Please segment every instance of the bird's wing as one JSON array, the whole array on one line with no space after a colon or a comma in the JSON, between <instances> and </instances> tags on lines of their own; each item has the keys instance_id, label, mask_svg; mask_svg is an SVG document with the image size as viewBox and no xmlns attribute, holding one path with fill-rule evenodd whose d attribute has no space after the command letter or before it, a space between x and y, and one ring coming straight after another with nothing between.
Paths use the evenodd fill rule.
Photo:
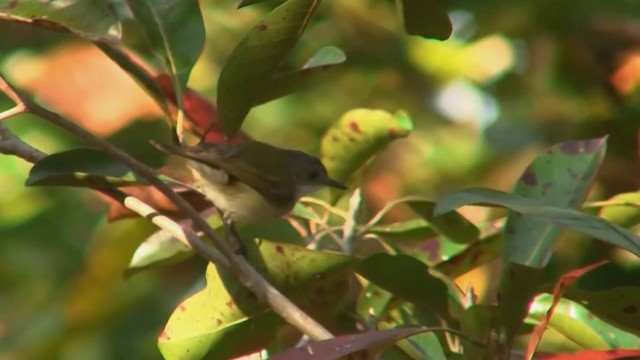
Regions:
<instances>
[{"instance_id":1,"label":"bird's wing","mask_svg":"<svg viewBox=\"0 0 640 360\"><path fill-rule=\"evenodd\" d=\"M154 143L160 150L171 153L221 169L240 181L248 185L265 197L284 206L289 206L295 202L295 184L292 173L287 162L288 158L283 154L282 150L261 142L253 141L241 144L208 144L202 143L193 147L183 147L175 145L169 145Z\"/></svg>"}]
</instances>

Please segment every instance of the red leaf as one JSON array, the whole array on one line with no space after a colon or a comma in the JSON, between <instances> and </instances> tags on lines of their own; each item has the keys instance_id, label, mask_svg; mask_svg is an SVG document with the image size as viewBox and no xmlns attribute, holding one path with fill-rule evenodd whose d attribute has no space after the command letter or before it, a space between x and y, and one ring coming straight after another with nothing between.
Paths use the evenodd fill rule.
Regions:
<instances>
[{"instance_id":1,"label":"red leaf","mask_svg":"<svg viewBox=\"0 0 640 360\"><path fill-rule=\"evenodd\" d=\"M543 319L535 328L532 334L526 353L525 358L531 359L538 345L550 319L557 305L567 288L572 285L575 281L586 273L594 269L603 265L609 261L607 260L603 260L593 264L577 269L571 271L561 276L554 286L553 295L553 302Z\"/></svg>"},{"instance_id":2,"label":"red leaf","mask_svg":"<svg viewBox=\"0 0 640 360\"><path fill-rule=\"evenodd\" d=\"M538 354L535 359L548 360L607 360L620 359L624 358L629 359L640 357L640 349L613 349L611 350L587 350L574 353L548 354Z\"/></svg>"},{"instance_id":3,"label":"red leaf","mask_svg":"<svg viewBox=\"0 0 640 360\"><path fill-rule=\"evenodd\" d=\"M223 133L217 118L217 110L214 104L212 103L203 96L193 89L187 88L183 97L184 110L186 116L189 121L185 125L188 130L202 136L206 131L205 141L208 143L237 143L245 141L250 138L244 133L239 133L229 140ZM167 74L159 74L156 78L167 99L175 106L175 94L171 79Z\"/></svg>"}]
</instances>

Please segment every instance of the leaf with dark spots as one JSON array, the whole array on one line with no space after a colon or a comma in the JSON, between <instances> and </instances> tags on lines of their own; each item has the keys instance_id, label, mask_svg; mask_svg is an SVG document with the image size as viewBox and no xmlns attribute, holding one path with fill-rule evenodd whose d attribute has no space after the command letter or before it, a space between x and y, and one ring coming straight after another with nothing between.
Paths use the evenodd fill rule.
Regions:
<instances>
[{"instance_id":1,"label":"leaf with dark spots","mask_svg":"<svg viewBox=\"0 0 640 360\"><path fill-rule=\"evenodd\" d=\"M592 185L606 150L606 137L579 141L568 141L554 146L538 156L527 168L514 187L512 192L527 198L536 199L539 204L562 208L578 208L582 203ZM548 260L552 246L559 233L557 228L522 214L510 213L508 218L507 225L510 229L505 238L505 260L531 266L544 266Z\"/></svg>"},{"instance_id":2,"label":"leaf with dark spots","mask_svg":"<svg viewBox=\"0 0 640 360\"><path fill-rule=\"evenodd\" d=\"M200 359L215 354L216 358L233 358L266 347L274 338L285 324L282 319L256 298L254 294L239 283L235 275L210 263L206 273L207 284L203 289L182 302L174 311L166 325L162 337L158 339L158 345L165 359ZM309 250L303 247L260 240L246 243L248 261L275 286L313 317L320 320L332 315L348 289L349 277L352 273L350 267L356 259L342 255Z\"/></svg>"},{"instance_id":3,"label":"leaf with dark spots","mask_svg":"<svg viewBox=\"0 0 640 360\"><path fill-rule=\"evenodd\" d=\"M434 211L437 214L445 213L464 205L475 205L501 207L507 208L522 215L541 222L576 231L603 241L612 245L621 247L640 257L640 238L632 232L598 217L572 209L548 206L544 206L534 199L528 199L514 194L510 194L490 189L478 188L465 190L447 195L438 202ZM529 245L521 242L514 242L515 247L520 246L528 250Z\"/></svg>"},{"instance_id":4,"label":"leaf with dark spots","mask_svg":"<svg viewBox=\"0 0 640 360\"><path fill-rule=\"evenodd\" d=\"M344 182L371 158L376 155L392 141L399 138L408 136L413 129L413 123L406 113L400 111L394 114L383 110L367 109L354 109L343 114L340 119L330 127L323 137L321 144L321 159L331 176L336 179ZM353 131L356 126L359 131Z\"/></svg>"},{"instance_id":5,"label":"leaf with dark spots","mask_svg":"<svg viewBox=\"0 0 640 360\"><path fill-rule=\"evenodd\" d=\"M524 184L530 186L536 186L537 184L537 177L535 173L531 169L527 169L522 176L520 180Z\"/></svg>"},{"instance_id":6,"label":"leaf with dark spots","mask_svg":"<svg viewBox=\"0 0 640 360\"><path fill-rule=\"evenodd\" d=\"M47 185L98 188L102 187L131 185L145 183L137 180L133 173L124 165L114 160L106 154L98 150L82 148L65 151L50 155L37 162L32 168L26 181L25 186L40 186Z\"/></svg>"},{"instance_id":7,"label":"leaf with dark spots","mask_svg":"<svg viewBox=\"0 0 640 360\"><path fill-rule=\"evenodd\" d=\"M604 142L606 142L606 137L602 138L582 141L569 141L565 142L560 145L560 150L564 153L570 155L575 155L587 153L591 153L596 151L602 147Z\"/></svg>"}]
</instances>

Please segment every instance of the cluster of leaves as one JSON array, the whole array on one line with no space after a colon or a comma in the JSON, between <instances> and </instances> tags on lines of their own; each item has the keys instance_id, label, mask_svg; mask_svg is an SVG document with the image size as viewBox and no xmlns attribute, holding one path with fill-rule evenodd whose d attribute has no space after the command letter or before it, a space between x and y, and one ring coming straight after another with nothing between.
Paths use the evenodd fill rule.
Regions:
<instances>
[{"instance_id":1,"label":"cluster of leaves","mask_svg":"<svg viewBox=\"0 0 640 360\"><path fill-rule=\"evenodd\" d=\"M298 305L339 334L351 334L308 345L302 354L299 349L285 350L297 344L300 336L239 284L228 271L209 263L206 272L206 287L183 301L174 311L158 340L164 358L228 358L267 348L278 359L335 358L360 351L382 351L385 359L507 358L519 335L530 334L527 356L531 358L546 327L590 349L634 348L640 345L635 288L614 288L590 292L571 285L575 279L590 268L545 282L541 276L561 229L576 231L640 256L640 240L618 216L636 194L624 194L607 202L598 216L580 210L606 153L607 138L596 139L563 142L544 151L530 164L509 194L489 189L470 189L450 194L436 202L416 196L392 202L371 218L363 218L361 192L325 194L324 201L307 199L294 210L291 222L249 226L239 230L250 242L247 256L251 263ZM300 70L283 70L283 64L314 13L318 0L289 0L276 7L257 24L232 52L219 77L217 109L186 87L190 72L203 46L204 30L197 1L127 1L135 21L142 27L148 41L143 48L133 49L150 61L159 58L167 75L153 76L137 64L123 47L115 46L109 34L120 21L107 6L87 8L87 2L33 4L17 0L12 8L1 8L2 18L70 32L91 40L143 86L171 116L175 106L189 119L193 132L206 133L210 141L237 134L250 108L296 91L311 78L344 61L344 53L333 46L320 49ZM323 135L321 157L331 175L357 189L367 163L395 139L410 135L414 123L405 113L356 108L347 112ZM108 186L143 185L128 169L93 150L78 149L49 156L33 167L26 185L59 185L98 188ZM191 250L159 231L137 247L129 267L129 274L186 258ZM406 29L412 34L446 39L451 26L436 2L404 0L402 6ZM452 280L496 258L503 265L495 302L479 303L470 289L462 290ZM507 208L508 216L485 224L472 224L455 210L465 204ZM383 215L396 205L407 204L416 215L413 220L383 225ZM443 257L433 260L412 244L426 240L439 242ZM608 351L610 357L639 355L629 350ZM243 7L260 1L242 1ZM221 131L205 131L218 125ZM203 114L192 109L209 109ZM430 22L422 14L433 16Z\"/></svg>"}]
</instances>

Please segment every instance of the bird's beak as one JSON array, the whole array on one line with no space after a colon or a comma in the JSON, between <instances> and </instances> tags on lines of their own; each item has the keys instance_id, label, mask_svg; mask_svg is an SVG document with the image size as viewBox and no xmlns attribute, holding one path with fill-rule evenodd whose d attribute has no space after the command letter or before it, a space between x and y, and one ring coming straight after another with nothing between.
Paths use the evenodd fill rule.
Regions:
<instances>
[{"instance_id":1,"label":"bird's beak","mask_svg":"<svg viewBox=\"0 0 640 360\"><path fill-rule=\"evenodd\" d=\"M345 190L347 189L347 186L346 186L342 183L336 180L326 177L323 182L324 185L335 188Z\"/></svg>"}]
</instances>

